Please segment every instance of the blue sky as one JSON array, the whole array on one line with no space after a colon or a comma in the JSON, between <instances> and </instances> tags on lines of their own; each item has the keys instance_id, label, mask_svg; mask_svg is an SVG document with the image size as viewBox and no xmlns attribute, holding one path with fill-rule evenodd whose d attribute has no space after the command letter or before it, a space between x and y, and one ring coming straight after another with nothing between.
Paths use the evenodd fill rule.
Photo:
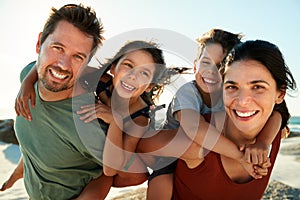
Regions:
<instances>
[{"instance_id":1,"label":"blue sky","mask_svg":"<svg viewBox=\"0 0 300 200\"><path fill-rule=\"evenodd\" d=\"M136 0L111 0L75 1L53 0L1 0L0 5L0 17L1 29L0 36L1 40L0 53L2 64L0 68L0 87L1 95L0 116L6 116L4 113L8 111L12 114L14 100L19 87L18 78L19 71L28 63L36 58L35 49L36 40L39 32L40 32L52 6L59 7L67 3L81 3L92 6L102 20L105 30L104 36L108 41L113 38L117 38L122 33L138 29L149 28L168 30L174 32L169 37L181 35L191 42L194 42L197 37L212 28L220 28L237 33L242 33L245 35L244 40L253 39L262 39L267 40L278 45L285 57L286 63L290 68L300 87L300 68L298 65L300 41L299 33L300 29L300 1L296 0L262 0L242 1L238 0L234 1L226 0L205 1L199 0L192 1L166 0L146 0L142 1ZM287 97L287 102L292 114L300 116L300 96L296 98ZM188 63L182 62L174 57L167 60L167 65L188 65ZM184 41L174 39L174 44L180 48ZM190 49L191 53L196 49ZM175 53L176 57L181 55Z\"/></svg>"}]
</instances>

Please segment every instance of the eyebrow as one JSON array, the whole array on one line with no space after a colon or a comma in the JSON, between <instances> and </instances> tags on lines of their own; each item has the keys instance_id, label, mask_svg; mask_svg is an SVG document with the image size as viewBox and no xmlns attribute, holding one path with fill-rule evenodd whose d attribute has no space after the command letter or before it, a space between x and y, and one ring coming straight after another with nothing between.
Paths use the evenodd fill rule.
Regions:
<instances>
[{"instance_id":1,"label":"eyebrow","mask_svg":"<svg viewBox=\"0 0 300 200\"><path fill-rule=\"evenodd\" d=\"M250 84L265 83L263 84L271 85L269 83L263 80L253 80L255 81L251 81ZM232 84L236 85L237 83L236 82L231 80L228 80L223 83L225 84Z\"/></svg>"}]
</instances>

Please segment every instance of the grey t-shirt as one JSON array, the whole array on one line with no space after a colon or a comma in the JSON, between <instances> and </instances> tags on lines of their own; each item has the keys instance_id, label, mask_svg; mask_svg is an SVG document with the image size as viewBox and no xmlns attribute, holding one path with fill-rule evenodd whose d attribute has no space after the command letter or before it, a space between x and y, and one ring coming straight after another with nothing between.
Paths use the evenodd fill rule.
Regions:
<instances>
[{"instance_id":1,"label":"grey t-shirt","mask_svg":"<svg viewBox=\"0 0 300 200\"><path fill-rule=\"evenodd\" d=\"M196 84L195 81L191 81L186 83L181 87L177 91L169 105L167 113L166 121L164 124L164 128L167 129L174 129L178 128L180 124L174 115L176 111L187 109L191 109L196 111L202 115L209 114L207 113L215 112L224 111L224 106L222 98L220 98L218 102L214 107L210 108L206 105L204 103L202 97L197 88L195 84Z\"/></svg>"}]
</instances>

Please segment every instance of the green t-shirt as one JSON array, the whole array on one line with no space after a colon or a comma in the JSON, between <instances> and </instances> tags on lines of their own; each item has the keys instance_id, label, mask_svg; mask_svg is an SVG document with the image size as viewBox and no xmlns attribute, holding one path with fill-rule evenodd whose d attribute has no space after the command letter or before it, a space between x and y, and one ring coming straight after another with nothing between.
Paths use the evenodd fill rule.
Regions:
<instances>
[{"instance_id":1,"label":"green t-shirt","mask_svg":"<svg viewBox=\"0 0 300 200\"><path fill-rule=\"evenodd\" d=\"M95 98L93 94L89 93L60 101L48 102L41 100L36 89L36 107L30 110L33 118L31 122L26 120L20 116L16 118L15 127L24 161L24 180L26 189L30 199L69 199L74 198L79 195L88 182L102 174L102 155L104 144L106 131L108 126L100 123L96 120L87 124L80 120L76 112L83 105L94 103ZM32 63L26 70L33 65Z\"/></svg>"}]
</instances>

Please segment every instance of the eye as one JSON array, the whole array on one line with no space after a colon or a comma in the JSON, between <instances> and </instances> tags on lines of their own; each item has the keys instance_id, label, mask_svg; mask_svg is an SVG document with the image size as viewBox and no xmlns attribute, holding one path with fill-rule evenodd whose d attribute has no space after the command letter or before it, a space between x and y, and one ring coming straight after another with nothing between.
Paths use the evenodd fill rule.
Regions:
<instances>
[{"instance_id":1,"label":"eye","mask_svg":"<svg viewBox=\"0 0 300 200\"><path fill-rule=\"evenodd\" d=\"M254 85L253 88L255 90L260 90L266 88L264 86L260 85Z\"/></svg>"},{"instance_id":2,"label":"eye","mask_svg":"<svg viewBox=\"0 0 300 200\"><path fill-rule=\"evenodd\" d=\"M82 62L82 60L83 62L85 58L83 56L79 55L74 55L74 58L77 60Z\"/></svg>"},{"instance_id":3,"label":"eye","mask_svg":"<svg viewBox=\"0 0 300 200\"><path fill-rule=\"evenodd\" d=\"M140 71L141 75L148 77L150 76L149 72L145 71L141 71L141 73Z\"/></svg>"},{"instance_id":4,"label":"eye","mask_svg":"<svg viewBox=\"0 0 300 200\"><path fill-rule=\"evenodd\" d=\"M232 91L232 90L236 90L239 88L237 86L233 85L227 85L223 88L225 88L225 90Z\"/></svg>"},{"instance_id":5,"label":"eye","mask_svg":"<svg viewBox=\"0 0 300 200\"><path fill-rule=\"evenodd\" d=\"M51 47L54 48L52 49L62 52L63 50L63 48L61 46L55 45Z\"/></svg>"},{"instance_id":6,"label":"eye","mask_svg":"<svg viewBox=\"0 0 300 200\"><path fill-rule=\"evenodd\" d=\"M129 68L133 68L133 65L131 63L127 62L123 62L122 65Z\"/></svg>"},{"instance_id":7,"label":"eye","mask_svg":"<svg viewBox=\"0 0 300 200\"><path fill-rule=\"evenodd\" d=\"M203 66L208 66L212 63L209 61L204 60L200 62Z\"/></svg>"}]
</instances>

